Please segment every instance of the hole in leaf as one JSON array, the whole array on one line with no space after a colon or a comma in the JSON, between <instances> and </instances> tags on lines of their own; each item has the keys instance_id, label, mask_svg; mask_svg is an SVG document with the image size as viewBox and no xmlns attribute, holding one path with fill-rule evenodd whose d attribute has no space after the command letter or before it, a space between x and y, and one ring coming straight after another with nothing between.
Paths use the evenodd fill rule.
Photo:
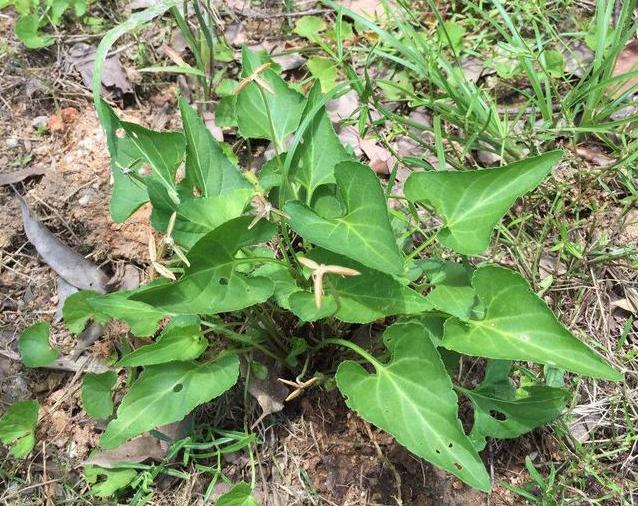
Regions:
<instances>
[{"instance_id":1,"label":"hole in leaf","mask_svg":"<svg viewBox=\"0 0 638 506\"><path fill-rule=\"evenodd\" d=\"M459 470L462 470L463 468L458 462L454 462L454 466Z\"/></svg>"},{"instance_id":2,"label":"hole in leaf","mask_svg":"<svg viewBox=\"0 0 638 506\"><path fill-rule=\"evenodd\" d=\"M448 448L453 448L453 443L450 442L448 445Z\"/></svg>"},{"instance_id":3,"label":"hole in leaf","mask_svg":"<svg viewBox=\"0 0 638 506\"><path fill-rule=\"evenodd\" d=\"M182 389L183 391L183 384L179 383L173 387L173 392L175 392L176 393L181 391Z\"/></svg>"},{"instance_id":4,"label":"hole in leaf","mask_svg":"<svg viewBox=\"0 0 638 506\"><path fill-rule=\"evenodd\" d=\"M229 285L228 284L228 279L223 277L219 279L219 284L223 286Z\"/></svg>"},{"instance_id":5,"label":"hole in leaf","mask_svg":"<svg viewBox=\"0 0 638 506\"><path fill-rule=\"evenodd\" d=\"M436 454L441 454L441 451L439 449L435 449Z\"/></svg>"},{"instance_id":6,"label":"hole in leaf","mask_svg":"<svg viewBox=\"0 0 638 506\"><path fill-rule=\"evenodd\" d=\"M115 134L117 138L121 139L125 137L125 131L122 127L116 129Z\"/></svg>"},{"instance_id":7,"label":"hole in leaf","mask_svg":"<svg viewBox=\"0 0 638 506\"><path fill-rule=\"evenodd\" d=\"M196 197L201 197L202 195L202 191L198 186L194 186L192 192L193 196Z\"/></svg>"},{"instance_id":8,"label":"hole in leaf","mask_svg":"<svg viewBox=\"0 0 638 506\"><path fill-rule=\"evenodd\" d=\"M507 420L507 416L504 414L498 411L494 410L490 410L489 415L493 418L500 421L504 421Z\"/></svg>"}]
</instances>

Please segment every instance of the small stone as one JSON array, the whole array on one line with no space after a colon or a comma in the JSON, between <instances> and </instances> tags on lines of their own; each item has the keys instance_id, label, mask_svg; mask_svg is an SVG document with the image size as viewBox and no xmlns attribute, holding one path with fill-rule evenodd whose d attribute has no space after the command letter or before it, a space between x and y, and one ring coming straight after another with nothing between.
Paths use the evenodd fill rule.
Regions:
<instances>
[{"instance_id":1,"label":"small stone","mask_svg":"<svg viewBox=\"0 0 638 506\"><path fill-rule=\"evenodd\" d=\"M17 138L13 138L9 137L11 138L7 138L5 142L7 147L10 148L14 148L18 146L19 142Z\"/></svg>"},{"instance_id":2,"label":"small stone","mask_svg":"<svg viewBox=\"0 0 638 506\"><path fill-rule=\"evenodd\" d=\"M31 123L31 124L34 129L46 129L47 127L48 117L46 116L38 116L34 118L33 119Z\"/></svg>"}]
</instances>

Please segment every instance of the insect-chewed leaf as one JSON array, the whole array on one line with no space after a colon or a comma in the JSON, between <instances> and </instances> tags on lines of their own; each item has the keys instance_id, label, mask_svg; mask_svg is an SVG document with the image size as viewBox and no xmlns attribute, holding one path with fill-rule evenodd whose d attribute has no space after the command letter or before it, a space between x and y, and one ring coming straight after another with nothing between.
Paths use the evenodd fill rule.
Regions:
<instances>
[{"instance_id":1,"label":"insect-chewed leaf","mask_svg":"<svg viewBox=\"0 0 638 506\"><path fill-rule=\"evenodd\" d=\"M10 454L17 458L21 458L27 455L32 449L35 443L35 435L34 433L38 418L39 403L35 400L17 401L9 407L0 418L0 442L6 445L12 444Z\"/></svg>"},{"instance_id":2,"label":"insect-chewed leaf","mask_svg":"<svg viewBox=\"0 0 638 506\"><path fill-rule=\"evenodd\" d=\"M438 171L414 173L405 182L405 194L408 199L415 202L424 202L432 206L445 220L445 226L438 235L439 240L446 246L460 253L468 255L481 254L488 246L493 228L518 198L537 186L547 175L562 157L562 151L554 151L538 156L519 161L503 167L462 172L452 171Z\"/></svg>"},{"instance_id":3,"label":"insect-chewed leaf","mask_svg":"<svg viewBox=\"0 0 638 506\"><path fill-rule=\"evenodd\" d=\"M426 275L430 284L434 287L425 298L436 309L457 317L464 321L470 319L473 315L480 314L477 307L478 300L471 285L471 281L473 270L469 265L452 262L446 262L433 259L420 260L420 267Z\"/></svg>"},{"instance_id":4,"label":"insect-chewed leaf","mask_svg":"<svg viewBox=\"0 0 638 506\"><path fill-rule=\"evenodd\" d=\"M473 390L460 389L461 392L471 400L475 408L474 423L470 437L478 451L482 450L486 445L485 437L492 437L503 439L515 438L551 421L561 414L570 395L568 390L541 385L522 387L518 393L512 385L508 377L512 362L506 361L490 361L486 370L483 382ZM492 413L499 413L495 417Z\"/></svg>"},{"instance_id":5,"label":"insect-chewed leaf","mask_svg":"<svg viewBox=\"0 0 638 506\"><path fill-rule=\"evenodd\" d=\"M240 135L246 138L268 139L280 146L288 135L295 131L299 123L304 106L304 99L302 95L289 88L283 79L271 68L267 68L259 74L259 80L271 89L258 89L261 85L255 80L248 82L236 98L236 112ZM248 79L267 61L244 46L242 53L242 77Z\"/></svg>"},{"instance_id":6,"label":"insect-chewed leaf","mask_svg":"<svg viewBox=\"0 0 638 506\"><path fill-rule=\"evenodd\" d=\"M111 161L111 168L114 180L114 185L110 204L111 214L114 220L119 223L124 222L135 210L148 201L148 194L144 182L128 174L137 172L146 162L153 168L157 167L155 176L151 170L152 179L173 188L175 172L184 155L184 137L178 132L155 132L134 124L121 121L106 102L102 100L95 105L99 109L102 126L105 130ZM132 137L134 132L138 138Z\"/></svg>"},{"instance_id":7,"label":"insect-chewed leaf","mask_svg":"<svg viewBox=\"0 0 638 506\"><path fill-rule=\"evenodd\" d=\"M117 418L109 423L100 440L100 445L104 448L115 448L129 438L160 426L181 420L197 406L220 395L236 383L239 372L239 361L235 354L225 354L212 363L176 362L146 367L138 379L131 387L117 410Z\"/></svg>"},{"instance_id":8,"label":"insect-chewed leaf","mask_svg":"<svg viewBox=\"0 0 638 506\"><path fill-rule=\"evenodd\" d=\"M346 361L339 365L336 376L338 388L346 398L347 405L368 421L393 435L398 442L420 457L453 474L472 486L485 491L490 491L490 478L471 442L465 434L457 417L458 409L458 400L447 372L435 347L420 325L403 324L389 327L384 334L384 343L393 356L388 363L374 363L375 373L370 374L358 362Z\"/></svg>"},{"instance_id":9,"label":"insect-chewed leaf","mask_svg":"<svg viewBox=\"0 0 638 506\"><path fill-rule=\"evenodd\" d=\"M313 194L316 188L321 185L335 182L334 169L337 163L352 159L341 143L325 110L325 106L317 109L323 96L320 91L320 87L317 83L311 90L305 107L303 117L315 112L315 116L303 134L303 142L296 149L290 171L290 176L304 186L309 195Z\"/></svg>"},{"instance_id":10,"label":"insect-chewed leaf","mask_svg":"<svg viewBox=\"0 0 638 506\"><path fill-rule=\"evenodd\" d=\"M518 274L508 269L492 266L485 266L476 270L472 280L473 288L485 307L484 319L464 322L452 317L446 322L443 346L451 350L470 355L498 359L531 361L598 378L621 380L623 376L590 348L571 334L558 320L542 300L531 291L526 281Z\"/></svg>"},{"instance_id":11,"label":"insect-chewed leaf","mask_svg":"<svg viewBox=\"0 0 638 506\"><path fill-rule=\"evenodd\" d=\"M264 277L250 277L242 273L236 268L242 259L235 259L238 249L269 241L276 229L270 222L260 221L252 228L248 228L252 220L252 216L242 216L226 223L204 236L189 252L188 259L191 265L186 271L184 276L176 283L142 290L130 298L141 301L166 312L174 314L198 314L234 311L263 302L273 294L274 286L272 281Z\"/></svg>"},{"instance_id":12,"label":"insect-chewed leaf","mask_svg":"<svg viewBox=\"0 0 638 506\"><path fill-rule=\"evenodd\" d=\"M397 246L388 216L386 200L377 177L370 168L357 162L341 162L335 166L335 178L340 189L346 209L346 215L326 220L301 202L295 201L287 203L284 210L289 217L289 225L305 239L323 248L353 259L370 268L392 274L399 274L403 272L404 260Z\"/></svg>"},{"instance_id":13,"label":"insect-chewed leaf","mask_svg":"<svg viewBox=\"0 0 638 506\"><path fill-rule=\"evenodd\" d=\"M180 97L179 103L186 142L185 178L179 185L185 189L184 194L192 195L195 188L199 190L202 197L220 196L227 192L239 189L250 189L251 185L224 153L219 142L214 139L210 131L195 111L184 99Z\"/></svg>"},{"instance_id":14,"label":"insect-chewed leaf","mask_svg":"<svg viewBox=\"0 0 638 506\"><path fill-rule=\"evenodd\" d=\"M113 371L107 371L101 374L85 373L83 379L81 398L84 409L91 416L101 419L107 419L113 412L112 389L116 382L117 378L117 374Z\"/></svg>"},{"instance_id":15,"label":"insect-chewed leaf","mask_svg":"<svg viewBox=\"0 0 638 506\"><path fill-rule=\"evenodd\" d=\"M201 334L199 317L190 315L176 316L163 331L155 343L143 346L129 353L116 363L117 367L133 367L151 365L177 361L186 361L195 359L203 353L207 346L207 341Z\"/></svg>"},{"instance_id":16,"label":"insect-chewed leaf","mask_svg":"<svg viewBox=\"0 0 638 506\"><path fill-rule=\"evenodd\" d=\"M371 322L383 317L401 314L418 314L433 308L422 295L401 283L390 275L366 267L350 259L322 249L314 249L307 256L316 263L327 265L337 265L358 271L361 275L351 276L341 276L337 274L325 274L323 282L325 294L321 309L318 311L311 306L307 292L300 291L290 296L289 301L292 309L302 320L314 320L332 314L338 319L350 323L364 323Z\"/></svg>"},{"instance_id":17,"label":"insect-chewed leaf","mask_svg":"<svg viewBox=\"0 0 638 506\"><path fill-rule=\"evenodd\" d=\"M25 366L32 368L42 367L47 365L54 361L58 358L59 353L50 346L49 342L50 324L47 322L40 322L30 326L23 331L18 342L18 346L22 360Z\"/></svg>"}]
</instances>

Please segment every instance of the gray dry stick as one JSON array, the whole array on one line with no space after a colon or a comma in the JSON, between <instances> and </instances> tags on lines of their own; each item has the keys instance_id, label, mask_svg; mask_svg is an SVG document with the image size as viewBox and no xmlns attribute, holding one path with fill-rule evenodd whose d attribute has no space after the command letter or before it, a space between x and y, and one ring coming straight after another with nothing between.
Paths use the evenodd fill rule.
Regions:
<instances>
[{"instance_id":1,"label":"gray dry stick","mask_svg":"<svg viewBox=\"0 0 638 506\"><path fill-rule=\"evenodd\" d=\"M94 290L100 293L106 293L105 286L108 279L105 273L99 268L63 243L43 225L31 216L27 202L14 190L20 201L24 228L28 239L35 247L38 253L47 264L61 277L67 282L79 289Z\"/></svg>"}]
</instances>

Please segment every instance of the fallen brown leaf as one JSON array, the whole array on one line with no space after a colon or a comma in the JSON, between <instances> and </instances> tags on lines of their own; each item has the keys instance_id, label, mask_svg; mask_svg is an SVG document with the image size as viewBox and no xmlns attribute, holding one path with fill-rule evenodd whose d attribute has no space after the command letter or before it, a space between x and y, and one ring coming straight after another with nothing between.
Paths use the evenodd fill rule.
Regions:
<instances>
[{"instance_id":1,"label":"fallen brown leaf","mask_svg":"<svg viewBox=\"0 0 638 506\"><path fill-rule=\"evenodd\" d=\"M4 173L0 174L0 186L4 185L13 184L17 183L33 176L45 174L45 170L43 166L29 166L21 169L10 173Z\"/></svg>"},{"instance_id":2,"label":"fallen brown leaf","mask_svg":"<svg viewBox=\"0 0 638 506\"><path fill-rule=\"evenodd\" d=\"M28 239L35 247L37 252L52 269L67 282L79 289L94 290L104 294L107 277L104 272L95 265L63 243L43 225L31 216L27 203L19 194L15 192L20 202L24 229Z\"/></svg>"},{"instance_id":3,"label":"fallen brown leaf","mask_svg":"<svg viewBox=\"0 0 638 506\"><path fill-rule=\"evenodd\" d=\"M634 71L638 70L638 40L634 39L628 43L618 56L614 69L612 73L612 77L620 76ZM607 89L615 96L620 96L626 91L638 84L638 76L634 76L612 85Z\"/></svg>"}]
</instances>

